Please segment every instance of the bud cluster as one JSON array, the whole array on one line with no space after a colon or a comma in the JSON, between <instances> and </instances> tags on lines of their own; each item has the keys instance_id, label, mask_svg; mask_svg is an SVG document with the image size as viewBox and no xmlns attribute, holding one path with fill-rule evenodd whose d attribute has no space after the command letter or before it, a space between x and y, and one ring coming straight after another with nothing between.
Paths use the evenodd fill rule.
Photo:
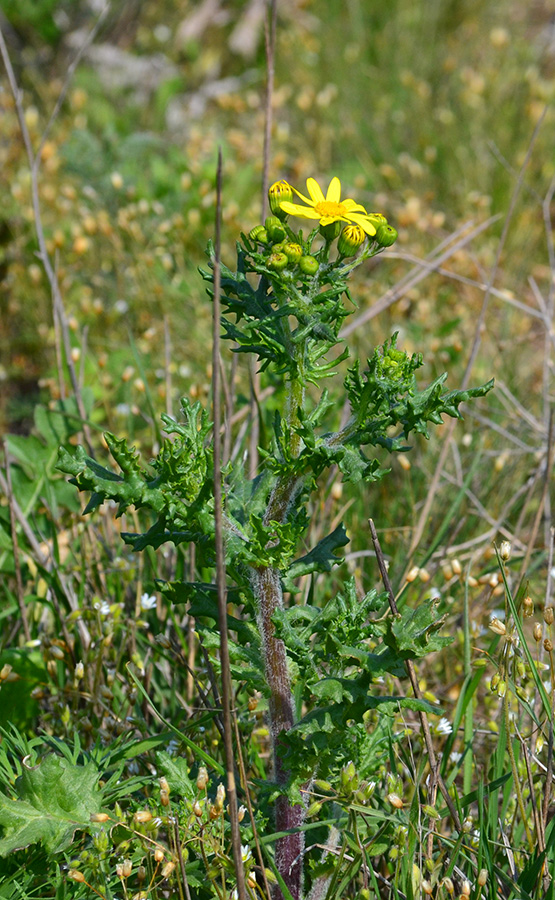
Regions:
<instances>
[{"instance_id":1,"label":"bud cluster","mask_svg":"<svg viewBox=\"0 0 555 900\"><path fill-rule=\"evenodd\" d=\"M289 214L282 208L282 204L289 205L294 197L294 189L283 179L271 185L268 193L271 215L266 218L264 224L259 224L250 230L248 237L263 258L266 266L273 273L283 273L290 276L296 275L302 280L303 276L311 278L318 274L322 266L328 263L331 244L337 240L337 256L334 265L340 265L344 259L355 256L368 239L368 243L364 253L367 258L395 243L397 232L380 213L367 214L364 218L375 228L375 234L371 238L360 224L339 218L327 224L320 224L305 241L301 233L295 234L287 222ZM312 246L317 234L324 238L324 246L316 249Z\"/></svg>"}]
</instances>

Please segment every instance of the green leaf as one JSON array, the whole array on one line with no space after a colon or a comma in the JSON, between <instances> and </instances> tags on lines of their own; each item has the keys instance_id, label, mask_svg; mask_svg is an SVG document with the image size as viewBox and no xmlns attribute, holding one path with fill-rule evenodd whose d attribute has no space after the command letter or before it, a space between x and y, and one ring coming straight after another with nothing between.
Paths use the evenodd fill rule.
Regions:
<instances>
[{"instance_id":1,"label":"green leaf","mask_svg":"<svg viewBox=\"0 0 555 900\"><path fill-rule=\"evenodd\" d=\"M60 852L69 846L76 830L87 830L90 826L90 815L101 810L102 794L98 787L99 774L95 764L89 763L85 766L74 766L64 759L50 754L35 768L24 770L14 786L19 799L10 799L0 793L0 827L3 831L3 836L0 840L0 856L4 857L16 850L41 842L49 853Z\"/></svg>"},{"instance_id":2,"label":"green leaf","mask_svg":"<svg viewBox=\"0 0 555 900\"><path fill-rule=\"evenodd\" d=\"M445 616L438 616L436 612L438 601L430 598L421 603L415 610L405 609L401 615L388 620L384 641L394 652L399 654L403 659L407 659L424 656L431 652L440 650L451 643L454 638L448 637L441 637L437 634L445 620Z\"/></svg>"},{"instance_id":3,"label":"green leaf","mask_svg":"<svg viewBox=\"0 0 555 900\"><path fill-rule=\"evenodd\" d=\"M156 760L161 771L167 779L173 794L176 793L182 798L192 800L196 798L197 794L197 789L189 777L189 768L186 760L181 757L172 757L165 751L158 751L156 754Z\"/></svg>"},{"instance_id":4,"label":"green leaf","mask_svg":"<svg viewBox=\"0 0 555 900\"><path fill-rule=\"evenodd\" d=\"M295 578L315 572L330 572L333 566L343 562L342 558L335 555L334 551L348 544L349 540L344 526L341 522L331 533L321 540L316 545L309 553L293 562L287 572L287 582L284 586L286 590L295 590L295 586L290 584Z\"/></svg>"}]
</instances>

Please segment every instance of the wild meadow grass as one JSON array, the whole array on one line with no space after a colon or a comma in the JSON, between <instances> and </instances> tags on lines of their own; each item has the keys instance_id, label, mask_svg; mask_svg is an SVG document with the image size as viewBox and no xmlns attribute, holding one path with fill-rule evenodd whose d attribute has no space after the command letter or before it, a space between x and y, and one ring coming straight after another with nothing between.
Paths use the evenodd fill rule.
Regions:
<instances>
[{"instance_id":1,"label":"wild meadow grass","mask_svg":"<svg viewBox=\"0 0 555 900\"><path fill-rule=\"evenodd\" d=\"M416 437L410 453L379 457L392 471L376 485L345 484L332 467L311 497L304 553L344 523L350 540L342 565L303 580L293 611L341 603L351 578L357 600L384 586L377 560L386 564L396 604L404 614L432 607L450 644L414 661L418 694L437 712L422 720L416 708L396 707L390 718L373 708L344 723L344 739L333 752L321 742L329 774L305 785L305 879L313 897L549 898L553 896L553 545L550 478L553 460L553 86L548 11L515 3L296 2L278 4L269 181L284 178L302 190L310 174L327 185L333 173L367 210L384 212L400 234L397 243L353 273L350 289L356 307L342 327L355 356L363 360L397 330L401 349L424 354L421 385L448 371L452 389L495 379L495 391L463 407L464 421L437 427L428 441ZM13 93L3 77L1 95L0 329L4 458L0 481L1 648L0 653L0 895L7 898L228 897L236 875L229 824L219 636L214 621L164 597L160 582L211 582L211 565L185 543L134 553L120 533L146 531L153 521L147 510L130 506L120 518L112 499L84 517L82 498L56 467L59 445L72 454L79 442L103 465L110 465L103 432L127 438L148 465L163 445L162 413L180 418L180 396L210 407L213 379L211 306L197 270L214 235L217 149L222 147L221 263L234 267L235 240L261 222L266 67L263 30L237 2L192 27L192 11L172 2L109 11L94 38L139 58L161 53L174 68L145 95L106 83L86 52L67 81L72 58L63 37L96 17L80 2L52 20L53 3L4 4L2 26L32 147L40 150L38 197L45 242L63 305L53 311L52 285L38 256L32 182ZM288 895L275 856L274 793L268 687L245 646L232 645L230 662L241 859L248 896ZM257 379L243 360L222 350L223 464L257 472L283 402L281 382L271 371ZM406 671L385 673L375 697L413 696ZM365 629L388 614L386 605L356 623L367 650L380 640ZM233 638L248 626L248 616L230 593ZM454 813L431 776L431 746ZM329 414L331 430L343 425L348 412L339 401ZM62 90L65 96L48 132L44 131ZM308 699L294 695L300 719ZM373 544L368 519L374 521L380 545ZM329 384L342 393L342 375Z\"/></svg>"}]
</instances>

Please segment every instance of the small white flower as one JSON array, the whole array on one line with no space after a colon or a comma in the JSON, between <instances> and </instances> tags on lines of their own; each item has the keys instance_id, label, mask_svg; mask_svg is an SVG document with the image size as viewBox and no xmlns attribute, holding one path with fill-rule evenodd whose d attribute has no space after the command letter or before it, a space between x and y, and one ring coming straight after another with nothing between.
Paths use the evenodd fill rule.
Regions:
<instances>
[{"instance_id":1,"label":"small white flower","mask_svg":"<svg viewBox=\"0 0 555 900\"><path fill-rule=\"evenodd\" d=\"M241 853L242 861L245 862L253 856L249 847L245 845L241 845Z\"/></svg>"},{"instance_id":2,"label":"small white flower","mask_svg":"<svg viewBox=\"0 0 555 900\"><path fill-rule=\"evenodd\" d=\"M155 608L157 603L157 599L154 595L150 595L146 592L142 594L140 602L141 608L144 610L149 610Z\"/></svg>"},{"instance_id":3,"label":"small white flower","mask_svg":"<svg viewBox=\"0 0 555 900\"><path fill-rule=\"evenodd\" d=\"M434 731L439 735L448 735L452 733L453 729L451 724L447 718L442 717L436 725Z\"/></svg>"},{"instance_id":4,"label":"small white flower","mask_svg":"<svg viewBox=\"0 0 555 900\"><path fill-rule=\"evenodd\" d=\"M456 764L462 759L462 753L461 753L457 751L452 751L449 756L450 761Z\"/></svg>"}]
</instances>

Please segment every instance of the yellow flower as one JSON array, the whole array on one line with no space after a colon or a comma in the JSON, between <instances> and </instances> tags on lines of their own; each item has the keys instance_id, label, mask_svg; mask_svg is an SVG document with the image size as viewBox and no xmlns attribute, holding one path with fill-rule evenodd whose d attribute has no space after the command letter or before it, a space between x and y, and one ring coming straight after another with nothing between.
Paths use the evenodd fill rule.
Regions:
<instances>
[{"instance_id":1,"label":"yellow flower","mask_svg":"<svg viewBox=\"0 0 555 900\"><path fill-rule=\"evenodd\" d=\"M364 207L351 199L340 200L341 190L340 180L335 176L330 183L325 197L318 183L312 178L307 179L307 188L311 198L306 197L294 189L296 194L300 197L307 206L303 206L287 201L281 201L281 209L288 214L309 219L318 220L323 227L338 221L351 222L361 227L369 236L375 235L376 229Z\"/></svg>"}]
</instances>

